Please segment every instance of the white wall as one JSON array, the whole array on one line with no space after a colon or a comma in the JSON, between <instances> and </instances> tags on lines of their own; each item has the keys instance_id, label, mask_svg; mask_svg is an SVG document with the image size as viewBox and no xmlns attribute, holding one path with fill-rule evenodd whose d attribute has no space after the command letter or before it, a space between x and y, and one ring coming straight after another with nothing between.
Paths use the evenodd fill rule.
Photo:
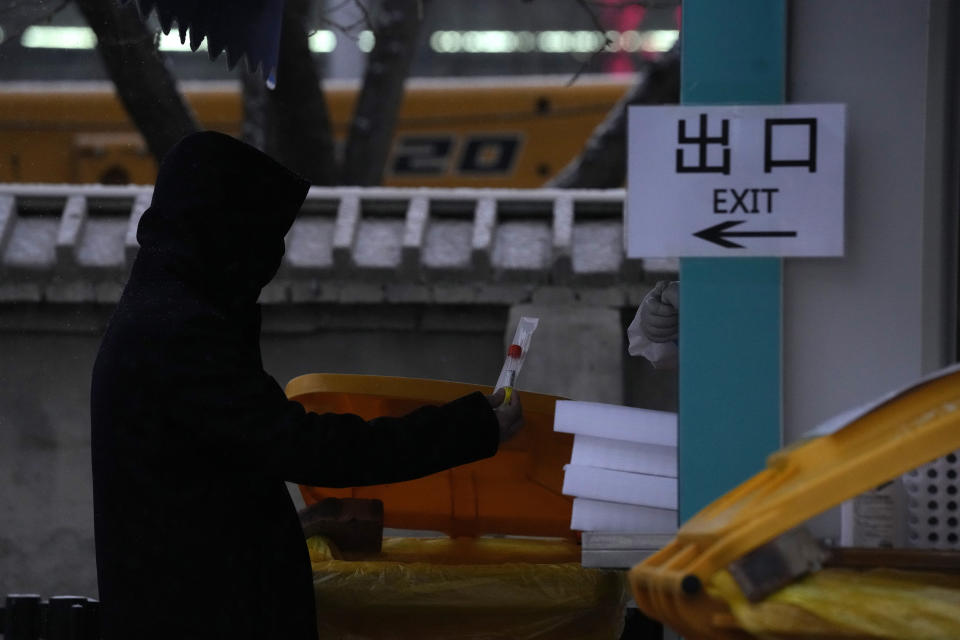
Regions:
<instances>
[{"instance_id":1,"label":"white wall","mask_svg":"<svg viewBox=\"0 0 960 640\"><path fill-rule=\"evenodd\" d=\"M955 285L952 249L957 244L951 209L953 182L945 177L950 164L943 161L945 151L955 148L945 127L947 36L946 4L945 0L802 0L791 3L788 96L789 102L842 102L847 104L846 256L840 259L787 260L784 269L784 440L790 442L827 417L871 399L952 360L953 295L948 290Z\"/></svg>"}]
</instances>

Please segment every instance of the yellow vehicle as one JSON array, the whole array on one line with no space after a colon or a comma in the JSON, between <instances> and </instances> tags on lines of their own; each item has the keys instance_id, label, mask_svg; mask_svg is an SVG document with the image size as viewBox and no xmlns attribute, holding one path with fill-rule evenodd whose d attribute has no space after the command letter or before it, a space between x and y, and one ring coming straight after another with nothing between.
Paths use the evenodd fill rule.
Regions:
<instances>
[{"instance_id":1,"label":"yellow vehicle","mask_svg":"<svg viewBox=\"0 0 960 640\"><path fill-rule=\"evenodd\" d=\"M582 77L568 87L569 76L444 80L413 79L409 81L385 175L385 183L392 186L538 187L580 152L593 129L634 82L634 75ZM155 178L156 165L108 83L35 83L0 83L0 182L150 184ZM183 84L183 91L202 126L239 136L243 114L238 82L198 82ZM357 89L356 83L329 82L324 86L336 138L341 141L347 132Z\"/></svg>"}]
</instances>

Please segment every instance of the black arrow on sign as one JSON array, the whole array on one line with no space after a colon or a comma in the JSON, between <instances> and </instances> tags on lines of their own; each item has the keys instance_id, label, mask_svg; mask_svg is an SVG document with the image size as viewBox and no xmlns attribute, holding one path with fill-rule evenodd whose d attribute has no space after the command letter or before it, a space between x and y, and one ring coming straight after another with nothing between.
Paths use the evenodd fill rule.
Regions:
<instances>
[{"instance_id":1,"label":"black arrow on sign","mask_svg":"<svg viewBox=\"0 0 960 640\"><path fill-rule=\"evenodd\" d=\"M743 248L743 245L731 241L726 238L734 237L797 237L797 231L729 231L727 230L744 222L742 221L726 221L694 233L693 235L700 238L726 248Z\"/></svg>"}]
</instances>

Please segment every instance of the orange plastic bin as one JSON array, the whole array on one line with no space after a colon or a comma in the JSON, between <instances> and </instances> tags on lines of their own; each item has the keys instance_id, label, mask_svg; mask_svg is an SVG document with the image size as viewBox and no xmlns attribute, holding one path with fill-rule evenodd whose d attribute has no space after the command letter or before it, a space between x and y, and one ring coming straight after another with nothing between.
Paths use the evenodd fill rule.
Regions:
<instances>
[{"instance_id":1,"label":"orange plastic bin","mask_svg":"<svg viewBox=\"0 0 960 640\"><path fill-rule=\"evenodd\" d=\"M438 531L455 537L498 534L576 538L569 528L573 499L562 495L563 466L570 460L573 437L552 431L556 396L520 391L526 425L519 435L502 447L496 456L416 480L388 485L342 489L301 486L301 492L308 505L328 497L380 499L384 503L385 527ZM462 383L423 379L341 374L311 374L293 378L286 387L287 396L314 412L353 413L367 419L383 416L401 416L425 404L441 404L475 391L492 394L492 387Z\"/></svg>"}]
</instances>

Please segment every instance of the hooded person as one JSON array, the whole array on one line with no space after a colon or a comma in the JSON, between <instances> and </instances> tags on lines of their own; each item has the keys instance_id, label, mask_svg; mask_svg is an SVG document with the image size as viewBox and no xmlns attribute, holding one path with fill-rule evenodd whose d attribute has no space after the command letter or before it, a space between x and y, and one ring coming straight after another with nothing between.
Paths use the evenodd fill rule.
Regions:
<instances>
[{"instance_id":1,"label":"hooded person","mask_svg":"<svg viewBox=\"0 0 960 640\"><path fill-rule=\"evenodd\" d=\"M519 404L502 405L502 391L491 397L477 392L441 406L423 407L403 417L368 420L349 414L316 414L287 399L279 384L263 370L259 345L260 319L258 294L280 266L286 235L308 191L307 183L256 149L222 134L205 132L184 137L162 161L150 208L142 215L137 232L140 248L129 279L104 336L92 374L91 406L95 533L104 640L197 638L315 640L317 627L311 569L303 532L284 481L327 487L361 486L409 480L494 455L500 442L514 433L521 423Z\"/></svg>"}]
</instances>

